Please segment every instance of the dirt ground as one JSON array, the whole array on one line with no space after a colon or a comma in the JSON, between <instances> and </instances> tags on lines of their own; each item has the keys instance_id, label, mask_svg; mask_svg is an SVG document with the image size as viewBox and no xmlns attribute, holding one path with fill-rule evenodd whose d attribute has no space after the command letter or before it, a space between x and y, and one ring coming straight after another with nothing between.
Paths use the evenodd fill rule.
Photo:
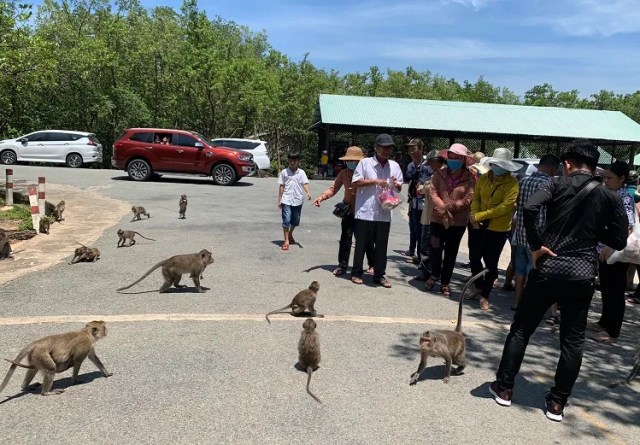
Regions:
<instances>
[{"instance_id":1,"label":"dirt ground","mask_svg":"<svg viewBox=\"0 0 640 445\"><path fill-rule=\"evenodd\" d=\"M131 204L105 197L94 191L89 191L66 185L47 184L47 192L46 199L50 202L58 202L64 199L66 204L64 215L65 220L61 223L52 223L49 235L40 234L30 240L11 242L14 258L0 261L0 285L31 272L39 271L63 261L67 261L71 258L78 243L90 246L101 236L104 231L118 223L124 215L130 212ZM16 188L20 192L24 191Z\"/></svg>"}]
</instances>

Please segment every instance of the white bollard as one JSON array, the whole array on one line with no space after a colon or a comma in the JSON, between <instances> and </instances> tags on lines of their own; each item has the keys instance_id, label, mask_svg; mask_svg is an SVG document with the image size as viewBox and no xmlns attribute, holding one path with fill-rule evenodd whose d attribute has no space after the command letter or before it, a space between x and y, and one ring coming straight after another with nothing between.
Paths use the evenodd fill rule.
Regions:
<instances>
[{"instance_id":1,"label":"white bollard","mask_svg":"<svg viewBox=\"0 0 640 445\"><path fill-rule=\"evenodd\" d=\"M5 197L6 205L8 206L12 206L14 202L13 197L13 170L11 169L6 169L6 190Z\"/></svg>"},{"instance_id":2,"label":"white bollard","mask_svg":"<svg viewBox=\"0 0 640 445\"><path fill-rule=\"evenodd\" d=\"M27 189L29 197L33 228L38 234L39 232L40 214L38 204L38 192L36 186L28 186Z\"/></svg>"}]
</instances>

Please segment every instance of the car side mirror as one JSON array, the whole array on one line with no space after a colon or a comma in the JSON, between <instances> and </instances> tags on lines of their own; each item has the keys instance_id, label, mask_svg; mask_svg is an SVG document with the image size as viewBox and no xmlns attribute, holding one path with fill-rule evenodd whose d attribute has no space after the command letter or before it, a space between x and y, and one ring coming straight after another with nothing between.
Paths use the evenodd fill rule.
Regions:
<instances>
[{"instance_id":1,"label":"car side mirror","mask_svg":"<svg viewBox=\"0 0 640 445\"><path fill-rule=\"evenodd\" d=\"M28 142L28 139L24 137L20 138L16 140L21 143L25 143Z\"/></svg>"},{"instance_id":2,"label":"car side mirror","mask_svg":"<svg viewBox=\"0 0 640 445\"><path fill-rule=\"evenodd\" d=\"M194 145L195 147L199 149L203 149L204 148L204 144L200 142L196 142Z\"/></svg>"}]
</instances>

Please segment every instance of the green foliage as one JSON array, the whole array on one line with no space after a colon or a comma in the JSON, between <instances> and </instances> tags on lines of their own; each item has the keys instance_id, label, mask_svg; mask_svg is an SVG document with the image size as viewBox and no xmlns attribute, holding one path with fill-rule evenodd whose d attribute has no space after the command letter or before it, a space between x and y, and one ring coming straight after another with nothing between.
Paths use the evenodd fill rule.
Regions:
<instances>
[{"instance_id":1,"label":"green foliage","mask_svg":"<svg viewBox=\"0 0 640 445\"><path fill-rule=\"evenodd\" d=\"M317 162L317 135L309 129L320 93L401 97L427 99L620 110L640 123L640 92L624 95L604 90L586 99L580 97L578 91L556 91L548 84L534 86L521 98L507 88L495 86L482 77L475 81L459 81L409 67L404 70L385 70L373 65L368 71L344 74L318 69L305 57L297 63L270 46L265 32L256 32L220 17L210 18L199 8L197 0L184 0L179 10L163 6L147 9L137 0L44 0L36 12L32 5L11 1L0 1L0 137L12 137L42 128L57 128L95 132L104 147L104 166L109 166L113 141L124 129L135 126L147 126L191 129L211 137L257 137L268 140L273 173L286 166L286 153L291 150L301 151L303 165L313 168Z\"/></svg>"},{"instance_id":2,"label":"green foliage","mask_svg":"<svg viewBox=\"0 0 640 445\"><path fill-rule=\"evenodd\" d=\"M17 230L26 230L33 229L30 207L25 205L17 204L10 209L5 211L0 211L0 220L19 220L20 224Z\"/></svg>"}]
</instances>

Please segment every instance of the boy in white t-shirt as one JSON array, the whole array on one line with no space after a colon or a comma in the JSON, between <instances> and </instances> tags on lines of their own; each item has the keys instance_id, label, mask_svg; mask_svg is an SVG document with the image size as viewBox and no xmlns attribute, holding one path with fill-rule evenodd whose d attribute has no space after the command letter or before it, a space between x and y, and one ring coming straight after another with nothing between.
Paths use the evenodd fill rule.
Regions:
<instances>
[{"instance_id":1,"label":"boy in white t-shirt","mask_svg":"<svg viewBox=\"0 0 640 445\"><path fill-rule=\"evenodd\" d=\"M278 208L280 208L282 213L282 223L284 238L284 242L281 249L285 251L289 249L289 244L295 244L292 234L295 228L299 225L303 200L303 190L306 194L307 200L311 200L311 196L309 186L309 181L304 171L299 168L299 154L289 154L288 159L289 167L281 171L278 177L279 190L278 201Z\"/></svg>"}]
</instances>

